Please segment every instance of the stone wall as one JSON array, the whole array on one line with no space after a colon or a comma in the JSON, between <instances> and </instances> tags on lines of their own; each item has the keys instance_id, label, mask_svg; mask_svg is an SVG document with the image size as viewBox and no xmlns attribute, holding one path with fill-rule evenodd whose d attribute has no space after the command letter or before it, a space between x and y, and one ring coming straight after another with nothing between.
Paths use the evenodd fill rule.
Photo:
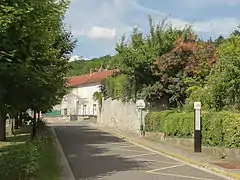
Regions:
<instances>
[{"instance_id":1,"label":"stone wall","mask_svg":"<svg viewBox=\"0 0 240 180\"><path fill-rule=\"evenodd\" d=\"M126 131L130 132L137 133L140 131L140 126L141 122L140 115L141 114L137 107L135 103L124 103L118 100L113 100L110 98L106 100L103 100L101 109L98 114L97 123L100 125L107 127L115 128ZM144 125L144 118L146 114L146 111L142 111L142 119Z\"/></svg>"}]
</instances>

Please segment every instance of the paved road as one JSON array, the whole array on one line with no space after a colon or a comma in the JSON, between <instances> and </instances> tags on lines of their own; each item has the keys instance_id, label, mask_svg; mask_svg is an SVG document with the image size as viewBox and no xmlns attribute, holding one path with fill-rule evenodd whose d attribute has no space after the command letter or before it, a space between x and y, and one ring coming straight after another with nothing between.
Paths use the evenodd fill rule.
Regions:
<instances>
[{"instance_id":1,"label":"paved road","mask_svg":"<svg viewBox=\"0 0 240 180\"><path fill-rule=\"evenodd\" d=\"M55 130L61 144L64 152L68 160L76 180L84 179L89 180L156 180L223 180L223 178L217 176L174 160L142 148L104 132L83 124L84 125L72 126L54 126Z\"/></svg>"}]
</instances>

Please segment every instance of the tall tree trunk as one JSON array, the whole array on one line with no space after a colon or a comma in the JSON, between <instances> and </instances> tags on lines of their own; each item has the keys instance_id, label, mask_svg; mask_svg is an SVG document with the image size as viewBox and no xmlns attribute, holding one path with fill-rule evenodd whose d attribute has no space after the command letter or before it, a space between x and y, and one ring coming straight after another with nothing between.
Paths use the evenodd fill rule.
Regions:
<instances>
[{"instance_id":1,"label":"tall tree trunk","mask_svg":"<svg viewBox=\"0 0 240 180\"><path fill-rule=\"evenodd\" d=\"M38 111L37 114L37 121L40 121L40 111Z\"/></svg>"},{"instance_id":2,"label":"tall tree trunk","mask_svg":"<svg viewBox=\"0 0 240 180\"><path fill-rule=\"evenodd\" d=\"M6 114L1 114L0 117L0 141L6 141Z\"/></svg>"},{"instance_id":3,"label":"tall tree trunk","mask_svg":"<svg viewBox=\"0 0 240 180\"><path fill-rule=\"evenodd\" d=\"M22 127L23 125L23 115L22 111L19 115L19 119L18 121L19 125L18 123L19 127Z\"/></svg>"},{"instance_id":4,"label":"tall tree trunk","mask_svg":"<svg viewBox=\"0 0 240 180\"><path fill-rule=\"evenodd\" d=\"M9 134L12 135L13 135L13 124L14 126L13 118L11 116L7 116L9 117Z\"/></svg>"},{"instance_id":5,"label":"tall tree trunk","mask_svg":"<svg viewBox=\"0 0 240 180\"><path fill-rule=\"evenodd\" d=\"M14 129L19 129L19 120L20 122L19 114L17 114L14 118L15 120Z\"/></svg>"},{"instance_id":6,"label":"tall tree trunk","mask_svg":"<svg viewBox=\"0 0 240 180\"><path fill-rule=\"evenodd\" d=\"M32 128L32 140L35 138L36 134L36 116L37 114L35 110L34 109L34 114Z\"/></svg>"}]
</instances>

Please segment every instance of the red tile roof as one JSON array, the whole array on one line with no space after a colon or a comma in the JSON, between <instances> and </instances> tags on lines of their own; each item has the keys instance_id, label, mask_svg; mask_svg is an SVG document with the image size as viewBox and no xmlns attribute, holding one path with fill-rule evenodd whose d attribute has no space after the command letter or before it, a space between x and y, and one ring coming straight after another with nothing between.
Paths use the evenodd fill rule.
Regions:
<instances>
[{"instance_id":1,"label":"red tile roof","mask_svg":"<svg viewBox=\"0 0 240 180\"><path fill-rule=\"evenodd\" d=\"M109 76L110 76L116 71L114 70L105 70L107 71L94 72L94 73L77 76L74 76L70 77L68 82L67 85L68 87L72 87L76 86L89 84L92 83L99 83L103 80Z\"/></svg>"}]
</instances>

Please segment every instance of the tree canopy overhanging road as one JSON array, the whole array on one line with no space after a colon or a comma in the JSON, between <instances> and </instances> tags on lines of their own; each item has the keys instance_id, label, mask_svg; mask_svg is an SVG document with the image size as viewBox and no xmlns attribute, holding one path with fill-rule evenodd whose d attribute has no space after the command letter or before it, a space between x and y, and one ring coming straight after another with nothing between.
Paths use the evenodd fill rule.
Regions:
<instances>
[{"instance_id":1,"label":"tree canopy overhanging road","mask_svg":"<svg viewBox=\"0 0 240 180\"><path fill-rule=\"evenodd\" d=\"M6 141L6 114L17 118L28 109L32 109L34 113L33 127L34 127L37 112L51 109L51 107L60 101L67 90L65 87L66 80L65 78L68 67L68 56L72 51L75 45L70 32L65 29L63 21L69 2L68 0L23 0L18 0L12 1L6 0L2 0L0 4L0 91L0 141ZM35 134L33 129L33 136Z\"/></svg>"}]
</instances>

